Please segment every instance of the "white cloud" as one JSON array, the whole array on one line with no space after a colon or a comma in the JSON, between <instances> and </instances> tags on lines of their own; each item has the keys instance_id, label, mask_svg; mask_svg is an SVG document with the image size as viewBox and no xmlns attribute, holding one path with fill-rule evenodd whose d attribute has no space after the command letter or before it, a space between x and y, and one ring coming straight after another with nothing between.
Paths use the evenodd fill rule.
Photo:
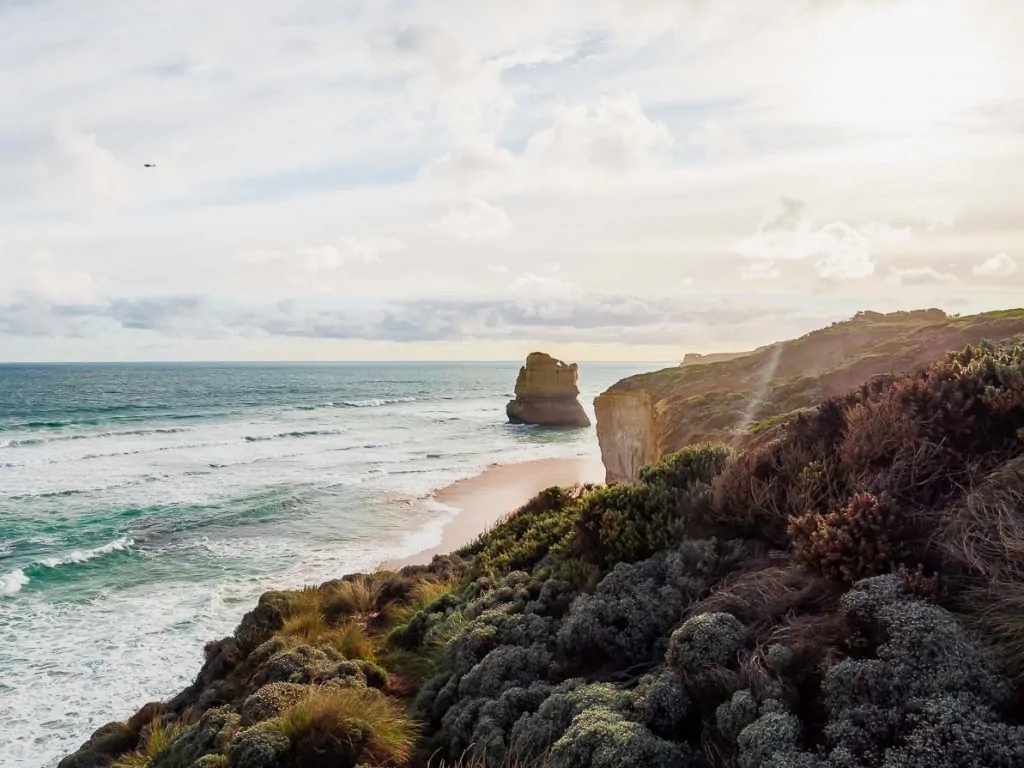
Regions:
<instances>
[{"instance_id":1,"label":"white cloud","mask_svg":"<svg viewBox=\"0 0 1024 768\"><path fill-rule=\"evenodd\" d=\"M959 280L954 274L940 272L931 267L908 268L904 269L894 268L889 278L890 282L899 285L916 286L953 283Z\"/></svg>"},{"instance_id":2,"label":"white cloud","mask_svg":"<svg viewBox=\"0 0 1024 768\"><path fill-rule=\"evenodd\" d=\"M809 213L806 202L782 195L778 211L764 217L755 234L735 245L734 252L755 262L744 274L749 277L773 277L778 274L772 267L778 261L813 261L816 273L820 278L836 280L861 279L872 276L875 269L869 239L856 229L842 222L833 222L819 227Z\"/></svg>"},{"instance_id":3,"label":"white cloud","mask_svg":"<svg viewBox=\"0 0 1024 768\"><path fill-rule=\"evenodd\" d=\"M480 199L473 199L461 204L454 206L440 219L431 225L435 229L458 239L473 241L481 241L507 237L513 230L513 224L503 209Z\"/></svg>"},{"instance_id":4,"label":"white cloud","mask_svg":"<svg viewBox=\"0 0 1024 768\"><path fill-rule=\"evenodd\" d=\"M315 246L299 246L288 249L254 249L243 251L237 255L241 263L253 265L277 265L310 273L333 271L347 264L355 263L368 264L380 262L381 254L407 250L407 245L401 240L393 238L365 238L343 237L334 243Z\"/></svg>"},{"instance_id":5,"label":"white cloud","mask_svg":"<svg viewBox=\"0 0 1024 768\"><path fill-rule=\"evenodd\" d=\"M751 148L741 132L716 119L710 119L703 122L700 128L690 133L688 139L689 145L700 150L713 159L726 159L740 157L750 152Z\"/></svg>"},{"instance_id":6,"label":"white cloud","mask_svg":"<svg viewBox=\"0 0 1024 768\"><path fill-rule=\"evenodd\" d=\"M692 277L685 277L680 280L680 286L684 288L688 288L692 287L695 283L695 279Z\"/></svg>"},{"instance_id":7,"label":"white cloud","mask_svg":"<svg viewBox=\"0 0 1024 768\"><path fill-rule=\"evenodd\" d=\"M509 269L506 265L500 264L492 264L487 268L494 274L500 275L509 273Z\"/></svg>"},{"instance_id":8,"label":"white cloud","mask_svg":"<svg viewBox=\"0 0 1024 768\"><path fill-rule=\"evenodd\" d=\"M44 195L54 204L70 208L73 212L90 214L105 213L129 200L128 171L112 151L99 144L96 133L87 133L65 122L60 122L53 132L55 150L46 164L42 179Z\"/></svg>"},{"instance_id":9,"label":"white cloud","mask_svg":"<svg viewBox=\"0 0 1024 768\"><path fill-rule=\"evenodd\" d=\"M526 147L526 157L535 168L546 169L554 167L571 172L608 171L621 172L649 166L664 157L676 144L666 124L649 119L635 94L618 96L603 96L592 105L582 104L556 107L553 124L532 137Z\"/></svg>"},{"instance_id":10,"label":"white cloud","mask_svg":"<svg viewBox=\"0 0 1024 768\"><path fill-rule=\"evenodd\" d=\"M979 276L1008 276L1016 273L1019 267L1015 259L1004 253L999 253L973 266L972 269L973 274Z\"/></svg>"}]
</instances>

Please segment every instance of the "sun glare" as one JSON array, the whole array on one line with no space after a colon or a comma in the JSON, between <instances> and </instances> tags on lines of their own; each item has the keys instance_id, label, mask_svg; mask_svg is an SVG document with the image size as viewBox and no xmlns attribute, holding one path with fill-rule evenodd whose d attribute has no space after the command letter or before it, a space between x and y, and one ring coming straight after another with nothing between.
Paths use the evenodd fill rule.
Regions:
<instances>
[{"instance_id":1,"label":"sun glare","mask_svg":"<svg viewBox=\"0 0 1024 768\"><path fill-rule=\"evenodd\" d=\"M825 122L884 129L925 129L964 114L997 95L999 72L995 55L972 20L965 4L940 0L913 0L899 5L891 5L845 14L818 37L812 62L805 107L813 118Z\"/></svg>"}]
</instances>

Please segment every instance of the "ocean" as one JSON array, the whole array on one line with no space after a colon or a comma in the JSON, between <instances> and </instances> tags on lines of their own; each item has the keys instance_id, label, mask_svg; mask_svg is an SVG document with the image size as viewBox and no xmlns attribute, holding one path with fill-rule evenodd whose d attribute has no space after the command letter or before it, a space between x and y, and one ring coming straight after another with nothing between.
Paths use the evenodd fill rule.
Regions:
<instances>
[{"instance_id":1,"label":"ocean","mask_svg":"<svg viewBox=\"0 0 1024 768\"><path fill-rule=\"evenodd\" d=\"M518 363L429 364L118 364L0 365L0 763L7 768L49 768L103 723L126 717L145 702L168 697L189 683L200 667L203 642L229 633L263 590L297 586L371 568L384 559L409 555L440 543L441 527L455 512L429 500L430 491L499 463L554 457L599 456L594 430L552 431L506 424L504 413L518 370ZM664 364L581 364L581 400L593 419L592 397L623 377Z\"/></svg>"}]
</instances>

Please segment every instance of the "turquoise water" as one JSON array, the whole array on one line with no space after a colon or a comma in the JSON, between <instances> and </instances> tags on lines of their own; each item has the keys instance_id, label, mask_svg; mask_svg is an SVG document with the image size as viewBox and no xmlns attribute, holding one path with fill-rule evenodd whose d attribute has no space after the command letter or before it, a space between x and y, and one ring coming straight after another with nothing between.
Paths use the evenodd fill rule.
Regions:
<instances>
[{"instance_id":1,"label":"turquoise water","mask_svg":"<svg viewBox=\"0 0 1024 768\"><path fill-rule=\"evenodd\" d=\"M203 641L228 633L262 590L327 579L435 545L452 511L428 500L430 491L496 462L599 455L593 429L555 432L505 424L504 405L512 391L518 364L0 365L0 758L5 768L49 766L102 723L131 714L142 702L171 696L198 671ZM656 364L582 364L581 400L592 415L592 397L623 376L663 367Z\"/></svg>"}]
</instances>

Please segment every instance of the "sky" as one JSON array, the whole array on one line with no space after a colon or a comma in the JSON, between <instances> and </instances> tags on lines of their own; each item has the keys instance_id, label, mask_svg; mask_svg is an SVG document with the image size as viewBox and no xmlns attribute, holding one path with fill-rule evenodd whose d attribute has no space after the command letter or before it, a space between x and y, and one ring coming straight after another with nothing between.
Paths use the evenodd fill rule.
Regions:
<instances>
[{"instance_id":1,"label":"sky","mask_svg":"<svg viewBox=\"0 0 1024 768\"><path fill-rule=\"evenodd\" d=\"M1024 62L1024 4L1016 0L448 0L153 0L0 0L0 361L165 360L515 360L538 348L571 360L679 360L685 352L737 351L799 335L861 311L938 307L963 314L1021 305L1024 290Z\"/></svg>"}]
</instances>

